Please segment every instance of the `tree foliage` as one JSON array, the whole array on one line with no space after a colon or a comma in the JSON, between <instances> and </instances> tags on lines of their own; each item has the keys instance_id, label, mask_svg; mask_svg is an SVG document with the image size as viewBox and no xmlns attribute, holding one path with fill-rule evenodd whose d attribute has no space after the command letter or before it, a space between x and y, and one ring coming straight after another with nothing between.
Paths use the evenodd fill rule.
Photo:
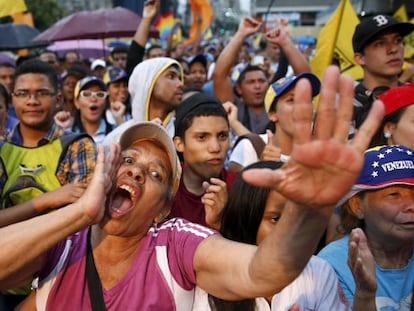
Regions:
<instances>
[{"instance_id":1,"label":"tree foliage","mask_svg":"<svg viewBox=\"0 0 414 311\"><path fill-rule=\"evenodd\" d=\"M58 20L62 18L62 17L66 15L64 9L60 8L56 0L26 0L26 5L29 11L32 13L35 27L41 31L45 30Z\"/></svg>"}]
</instances>

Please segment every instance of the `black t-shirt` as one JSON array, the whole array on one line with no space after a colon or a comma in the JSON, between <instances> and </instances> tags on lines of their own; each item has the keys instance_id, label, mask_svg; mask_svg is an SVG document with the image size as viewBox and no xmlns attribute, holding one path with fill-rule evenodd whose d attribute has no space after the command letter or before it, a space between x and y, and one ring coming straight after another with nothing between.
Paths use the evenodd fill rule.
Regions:
<instances>
[{"instance_id":1,"label":"black t-shirt","mask_svg":"<svg viewBox=\"0 0 414 311\"><path fill-rule=\"evenodd\" d=\"M360 82L354 89L355 93L354 97L353 118L352 120L354 128L359 128L367 116L373 102L373 96L371 96L371 92L364 87Z\"/></svg>"},{"instance_id":2,"label":"black t-shirt","mask_svg":"<svg viewBox=\"0 0 414 311\"><path fill-rule=\"evenodd\" d=\"M353 122L354 128L358 129L362 124L366 118L372 105L375 99L390 88L387 86L378 86L371 90L366 89L360 82L354 89L355 93L354 99ZM398 85L402 85L402 83L398 82Z\"/></svg>"}]
</instances>

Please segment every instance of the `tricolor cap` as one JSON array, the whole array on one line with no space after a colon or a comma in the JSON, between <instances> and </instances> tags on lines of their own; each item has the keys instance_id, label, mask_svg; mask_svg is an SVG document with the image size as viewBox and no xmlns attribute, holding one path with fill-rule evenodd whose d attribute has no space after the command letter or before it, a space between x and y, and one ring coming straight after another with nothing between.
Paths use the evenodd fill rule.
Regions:
<instances>
[{"instance_id":1,"label":"tricolor cap","mask_svg":"<svg viewBox=\"0 0 414 311\"><path fill-rule=\"evenodd\" d=\"M117 67L110 67L105 73L103 77L103 80L106 85L108 85L111 83L123 80L127 81L128 80L128 76L126 72L122 69Z\"/></svg>"},{"instance_id":2,"label":"tricolor cap","mask_svg":"<svg viewBox=\"0 0 414 311\"><path fill-rule=\"evenodd\" d=\"M86 76L78 81L76 85L74 90L74 94L75 98L78 98L81 91L87 87L87 86L94 85L98 85L104 91L108 90L104 82L98 78L94 76Z\"/></svg>"},{"instance_id":3,"label":"tricolor cap","mask_svg":"<svg viewBox=\"0 0 414 311\"><path fill-rule=\"evenodd\" d=\"M361 172L353 187L351 189L339 202L336 206L341 206L348 200L360 192L370 190L376 190L395 185L405 185L414 186L414 150L401 145L385 145L368 149L365 153L365 158L363 167Z\"/></svg>"},{"instance_id":4,"label":"tricolor cap","mask_svg":"<svg viewBox=\"0 0 414 311\"><path fill-rule=\"evenodd\" d=\"M272 107L273 103L282 95L297 83L300 79L304 78L308 79L311 85L312 91L312 97L313 97L319 94L320 88L321 83L317 76L310 72L306 72L296 76L286 77L287 78L282 78L270 85L266 93L264 101L266 111L269 112Z\"/></svg>"}]
</instances>

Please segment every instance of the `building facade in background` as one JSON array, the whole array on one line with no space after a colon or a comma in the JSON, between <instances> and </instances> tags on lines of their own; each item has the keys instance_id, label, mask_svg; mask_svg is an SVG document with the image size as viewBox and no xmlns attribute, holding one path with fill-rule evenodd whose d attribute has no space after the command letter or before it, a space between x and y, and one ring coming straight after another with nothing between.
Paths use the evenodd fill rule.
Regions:
<instances>
[{"instance_id":1,"label":"building facade in background","mask_svg":"<svg viewBox=\"0 0 414 311\"><path fill-rule=\"evenodd\" d=\"M241 17L246 16L258 16L272 27L275 21L280 18L287 19L291 25L299 27L319 27L324 25L341 0L207 0L212 4L215 12L215 21L217 28L228 28L229 32L235 30ZM77 11L86 10L92 10L117 6L123 6L141 15L144 0L57 0L58 4L70 14ZM370 0L351 0L353 7L360 16L382 13L393 14L404 3L410 18L414 15L414 1L410 0L390 0L386 1ZM181 17L184 25L190 25L192 17L189 9L188 0L160 0L163 8L169 8L173 11L175 15Z\"/></svg>"},{"instance_id":2,"label":"building facade in background","mask_svg":"<svg viewBox=\"0 0 414 311\"><path fill-rule=\"evenodd\" d=\"M71 1L65 0L57 0L58 5L65 10L70 14L74 12L76 12L84 10L93 10L103 8L109 8L113 6L113 1L111 0L69 0Z\"/></svg>"}]
</instances>

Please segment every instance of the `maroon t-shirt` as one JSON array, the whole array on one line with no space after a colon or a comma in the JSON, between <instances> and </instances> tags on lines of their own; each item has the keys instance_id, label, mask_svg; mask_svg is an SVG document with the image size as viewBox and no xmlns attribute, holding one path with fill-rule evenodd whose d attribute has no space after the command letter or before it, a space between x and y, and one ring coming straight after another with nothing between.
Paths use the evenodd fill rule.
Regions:
<instances>
[{"instance_id":1,"label":"maroon t-shirt","mask_svg":"<svg viewBox=\"0 0 414 311\"><path fill-rule=\"evenodd\" d=\"M170 215L169 217L172 218L180 217L185 219L191 222L207 226L205 219L205 212L204 205L201 201L202 195L196 195L189 192L185 186L183 182L183 178L181 178L179 187L174 199L174 200ZM227 189L229 190L233 184L238 172L230 171L223 169L219 177L220 179L225 181L227 185Z\"/></svg>"}]
</instances>

